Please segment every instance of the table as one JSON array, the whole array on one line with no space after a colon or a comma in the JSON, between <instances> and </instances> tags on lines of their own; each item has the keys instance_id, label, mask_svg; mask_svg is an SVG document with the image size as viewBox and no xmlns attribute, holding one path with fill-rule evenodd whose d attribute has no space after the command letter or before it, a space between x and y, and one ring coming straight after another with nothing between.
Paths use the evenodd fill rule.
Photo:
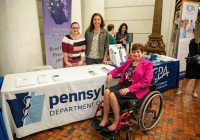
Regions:
<instances>
[{"instance_id":1,"label":"table","mask_svg":"<svg viewBox=\"0 0 200 140\"><path fill-rule=\"evenodd\" d=\"M55 127L74 122L86 119L93 117L96 110L98 103L103 99L104 89L105 91L107 73L101 70L101 67L105 67L111 70L115 67L107 65L100 64L98 65L91 65L68 68L50 70L31 72L14 74L6 75L2 87L1 96L3 117L8 134L10 140L14 139L13 138L12 133L16 133L17 139L31 134L37 132ZM20 78L29 78L33 79L36 84L35 85L18 88L16 88L16 79ZM38 75L47 75L48 83L40 84L38 82ZM55 82L52 78L53 75L59 75L63 80ZM90 71L92 70L98 75L92 75L87 71ZM117 83L118 81L111 83L110 87L111 86Z\"/></svg>"},{"instance_id":2,"label":"table","mask_svg":"<svg viewBox=\"0 0 200 140\"><path fill-rule=\"evenodd\" d=\"M154 77L156 84L156 90L160 91L161 92L166 91L171 88L178 88L179 86L179 60L166 56L160 56L160 58L158 57L156 61L153 61L153 67L154 73L158 71L159 73L156 75Z\"/></svg>"},{"instance_id":3,"label":"table","mask_svg":"<svg viewBox=\"0 0 200 140\"><path fill-rule=\"evenodd\" d=\"M3 82L4 77L0 77L0 90Z\"/></svg>"},{"instance_id":4,"label":"table","mask_svg":"<svg viewBox=\"0 0 200 140\"><path fill-rule=\"evenodd\" d=\"M0 140L8 140L8 137L4 122L1 114L1 110L0 113ZM3 82L4 77L0 77L0 89L1 91L1 87ZM0 107L1 105L1 100L0 102Z\"/></svg>"},{"instance_id":5,"label":"table","mask_svg":"<svg viewBox=\"0 0 200 140\"><path fill-rule=\"evenodd\" d=\"M6 129L4 123L1 113L0 111L0 139L3 140L8 140L8 137Z\"/></svg>"}]
</instances>

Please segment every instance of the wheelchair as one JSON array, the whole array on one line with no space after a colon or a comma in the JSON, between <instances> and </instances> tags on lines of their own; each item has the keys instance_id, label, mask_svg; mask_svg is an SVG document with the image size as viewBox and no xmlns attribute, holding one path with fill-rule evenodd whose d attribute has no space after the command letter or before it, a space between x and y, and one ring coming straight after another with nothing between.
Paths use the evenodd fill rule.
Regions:
<instances>
[{"instance_id":1,"label":"wheelchair","mask_svg":"<svg viewBox=\"0 0 200 140\"><path fill-rule=\"evenodd\" d=\"M135 125L133 124L138 124L140 128L144 131L146 131L152 129L158 122L162 112L163 104L163 98L162 94L158 91L156 91L156 86L154 80L152 80L150 85L146 85L141 87L142 89L145 88L150 88L150 92L143 97L142 99L130 99L128 103L129 104L129 108L124 108L120 107L120 114L122 114L119 119L118 124L113 134L107 134L103 132L100 132L100 136L101 135L106 139L115 139L117 134L119 134L119 130L124 127L126 131L126 138L127 140L131 140L131 135L129 130L131 126ZM97 117L97 114L100 110L102 115L103 113L103 101L101 101L98 106L95 113L93 120L91 122L90 126L95 130L97 125L99 125L100 121Z\"/></svg>"}]
</instances>

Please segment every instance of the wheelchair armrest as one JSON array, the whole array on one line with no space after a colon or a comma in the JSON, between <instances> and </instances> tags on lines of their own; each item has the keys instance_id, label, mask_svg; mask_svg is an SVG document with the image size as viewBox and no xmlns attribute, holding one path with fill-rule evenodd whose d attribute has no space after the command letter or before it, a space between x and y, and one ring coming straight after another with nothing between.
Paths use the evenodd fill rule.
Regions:
<instances>
[{"instance_id":1,"label":"wheelchair armrest","mask_svg":"<svg viewBox=\"0 0 200 140\"><path fill-rule=\"evenodd\" d=\"M117 77L112 77L115 79L121 78L121 76L115 76Z\"/></svg>"},{"instance_id":2,"label":"wheelchair armrest","mask_svg":"<svg viewBox=\"0 0 200 140\"><path fill-rule=\"evenodd\" d=\"M148 84L150 85L141 86L140 88L142 89L155 86L155 84Z\"/></svg>"}]
</instances>

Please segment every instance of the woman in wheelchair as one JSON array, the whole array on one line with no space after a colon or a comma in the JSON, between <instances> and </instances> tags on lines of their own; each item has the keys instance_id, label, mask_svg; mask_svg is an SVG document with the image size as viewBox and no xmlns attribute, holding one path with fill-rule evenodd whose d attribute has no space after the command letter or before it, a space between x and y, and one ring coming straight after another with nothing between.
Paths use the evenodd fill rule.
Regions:
<instances>
[{"instance_id":1,"label":"woman in wheelchair","mask_svg":"<svg viewBox=\"0 0 200 140\"><path fill-rule=\"evenodd\" d=\"M153 63L150 61L144 59L143 57L143 53L144 49L142 44L138 43L137 44L133 44L132 48L133 58L126 61L123 65L116 68L110 72L109 73L107 77L106 83L109 84L112 80L112 78L119 74L117 73L122 73L121 76L119 83L117 85L105 90L104 97L104 109L103 118L98 127L98 131L112 132L116 129L120 116L120 107L126 107L127 105L127 101L131 99L141 99L150 91L149 88L147 88L141 89L140 87L145 85L149 85L150 84L153 77ZM113 124L107 127L106 127L109 120L109 118L110 106L111 106L114 116L114 120Z\"/></svg>"}]
</instances>

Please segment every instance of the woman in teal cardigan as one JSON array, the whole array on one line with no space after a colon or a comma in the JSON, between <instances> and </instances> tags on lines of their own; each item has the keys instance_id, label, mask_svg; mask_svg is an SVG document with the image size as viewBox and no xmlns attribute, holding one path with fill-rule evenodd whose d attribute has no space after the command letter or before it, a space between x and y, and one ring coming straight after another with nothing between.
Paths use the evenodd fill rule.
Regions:
<instances>
[{"instance_id":1,"label":"woman in teal cardigan","mask_svg":"<svg viewBox=\"0 0 200 140\"><path fill-rule=\"evenodd\" d=\"M117 44L116 43L116 42L112 35L113 33L114 35L114 25L113 24L109 24L107 27L107 28L109 35L109 45Z\"/></svg>"},{"instance_id":2,"label":"woman in teal cardigan","mask_svg":"<svg viewBox=\"0 0 200 140\"><path fill-rule=\"evenodd\" d=\"M109 36L107 30L103 28L105 25L103 18L100 13L94 13L91 19L89 28L87 29L85 33L86 45L86 53L85 51L86 57L86 63L87 65L104 63L104 64L108 64L107 61L107 56L109 45Z\"/></svg>"}]
</instances>

